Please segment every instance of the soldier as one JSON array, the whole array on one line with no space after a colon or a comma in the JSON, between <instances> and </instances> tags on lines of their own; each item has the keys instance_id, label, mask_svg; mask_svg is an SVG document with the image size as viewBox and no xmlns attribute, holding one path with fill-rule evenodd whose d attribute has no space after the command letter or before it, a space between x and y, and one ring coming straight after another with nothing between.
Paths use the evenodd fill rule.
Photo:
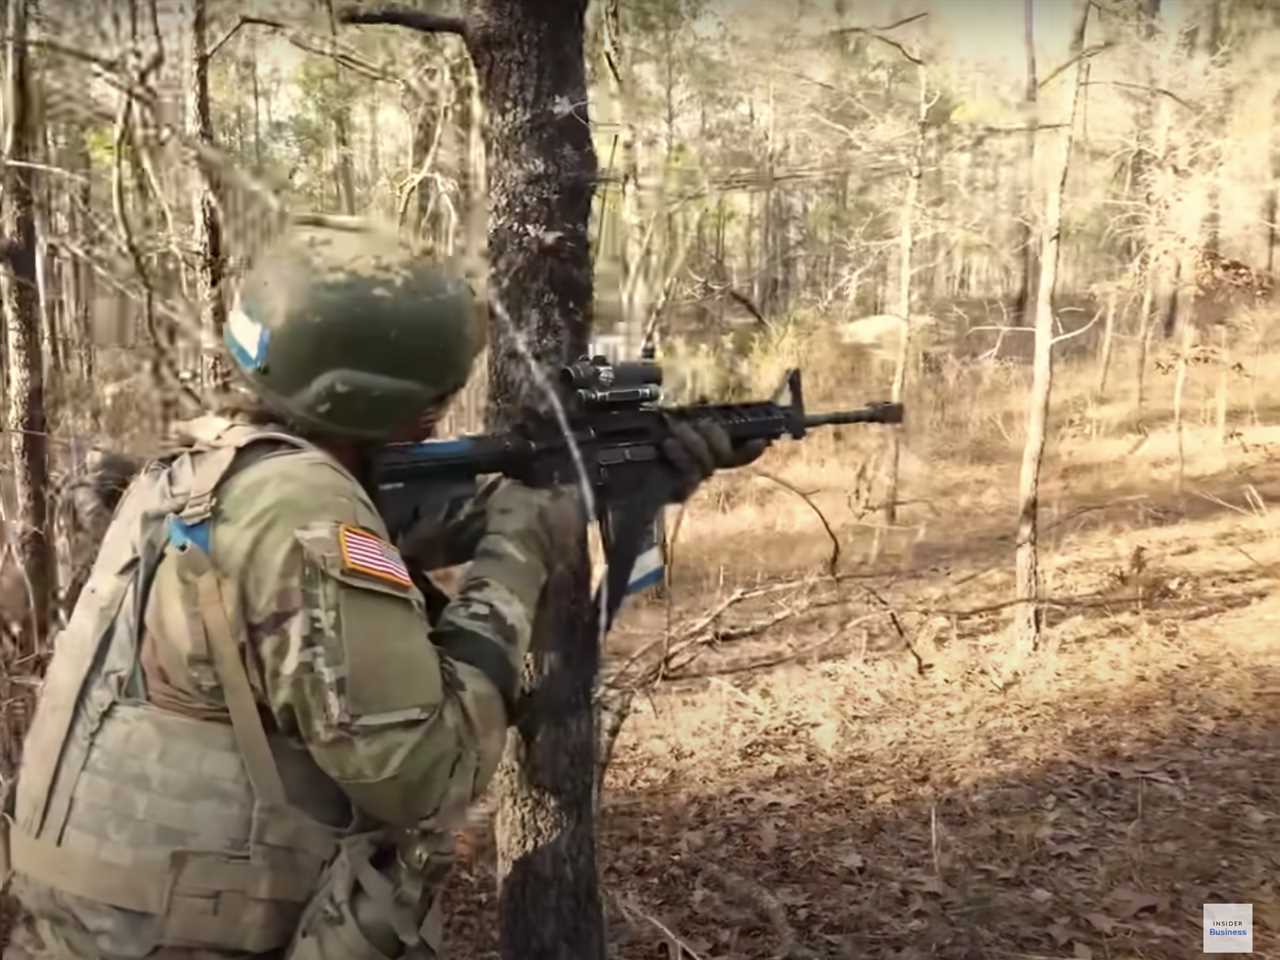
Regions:
<instances>
[{"instance_id":1,"label":"soldier","mask_svg":"<svg viewBox=\"0 0 1280 960\"><path fill-rule=\"evenodd\" d=\"M142 958L288 957L294 960L439 956L438 892L448 867L452 827L489 781L499 760L540 595L553 565L558 528L581 521L575 496L502 481L398 551L361 482L370 449L388 440L420 438L468 376L481 339L468 288L379 231L301 230L256 265L226 326L226 344L254 399L239 410L188 422L181 448L146 465L118 505L82 595L56 645L6 810L12 890L32 917L15 932L6 957ZM689 492L714 469L755 459L762 447L733 450L722 430L711 426L682 432L665 452ZM455 597L432 604L411 565L461 555L471 560Z\"/></svg>"}]
</instances>

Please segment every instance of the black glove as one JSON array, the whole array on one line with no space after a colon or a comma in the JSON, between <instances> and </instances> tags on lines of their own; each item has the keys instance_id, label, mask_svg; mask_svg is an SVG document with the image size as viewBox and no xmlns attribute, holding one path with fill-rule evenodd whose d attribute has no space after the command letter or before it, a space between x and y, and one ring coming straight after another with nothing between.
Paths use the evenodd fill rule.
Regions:
<instances>
[{"instance_id":1,"label":"black glove","mask_svg":"<svg viewBox=\"0 0 1280 960\"><path fill-rule=\"evenodd\" d=\"M734 445L723 427L711 420L686 421L668 418L667 422L672 435L662 443L663 454L674 468L679 478L675 492L675 502L685 501L715 470L745 466L758 458L768 446L768 440L753 440Z\"/></svg>"}]
</instances>

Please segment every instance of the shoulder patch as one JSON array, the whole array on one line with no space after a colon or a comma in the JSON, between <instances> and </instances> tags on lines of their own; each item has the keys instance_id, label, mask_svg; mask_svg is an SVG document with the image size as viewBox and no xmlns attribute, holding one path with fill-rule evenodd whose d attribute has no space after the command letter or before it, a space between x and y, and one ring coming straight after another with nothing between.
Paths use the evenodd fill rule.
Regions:
<instances>
[{"instance_id":1,"label":"shoulder patch","mask_svg":"<svg viewBox=\"0 0 1280 960\"><path fill-rule=\"evenodd\" d=\"M367 531L344 523L339 529L339 543L344 571L372 577L410 589L413 584L409 573L398 551L389 543Z\"/></svg>"}]
</instances>

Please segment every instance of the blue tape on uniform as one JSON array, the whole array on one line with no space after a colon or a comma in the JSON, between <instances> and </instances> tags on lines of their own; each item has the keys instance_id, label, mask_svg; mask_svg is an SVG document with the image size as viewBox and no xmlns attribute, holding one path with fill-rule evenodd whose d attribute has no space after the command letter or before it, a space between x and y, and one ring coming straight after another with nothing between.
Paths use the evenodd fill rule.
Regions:
<instances>
[{"instance_id":1,"label":"blue tape on uniform","mask_svg":"<svg viewBox=\"0 0 1280 960\"><path fill-rule=\"evenodd\" d=\"M655 543L639 554L633 566L627 586L627 593L636 593L654 585L662 579L664 566L661 549Z\"/></svg>"},{"instance_id":2,"label":"blue tape on uniform","mask_svg":"<svg viewBox=\"0 0 1280 960\"><path fill-rule=\"evenodd\" d=\"M193 545L197 547L207 554L210 550L210 521L206 519L194 524L187 524L175 515L169 515L166 523L169 542L179 549L186 549Z\"/></svg>"},{"instance_id":3,"label":"blue tape on uniform","mask_svg":"<svg viewBox=\"0 0 1280 960\"><path fill-rule=\"evenodd\" d=\"M451 458L465 453L474 445L473 441L466 439L431 441L413 444L413 456L428 459L434 456L445 458Z\"/></svg>"}]
</instances>

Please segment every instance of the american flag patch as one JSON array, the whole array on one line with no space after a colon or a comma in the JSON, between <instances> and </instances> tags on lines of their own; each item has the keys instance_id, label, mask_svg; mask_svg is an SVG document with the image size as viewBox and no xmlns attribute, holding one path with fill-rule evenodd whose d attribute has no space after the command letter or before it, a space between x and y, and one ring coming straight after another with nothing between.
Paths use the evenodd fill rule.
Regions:
<instances>
[{"instance_id":1,"label":"american flag patch","mask_svg":"<svg viewBox=\"0 0 1280 960\"><path fill-rule=\"evenodd\" d=\"M339 541L344 569L390 582L407 588L412 586L412 579L401 557L395 548L375 535L356 527L341 525L339 533Z\"/></svg>"}]
</instances>

